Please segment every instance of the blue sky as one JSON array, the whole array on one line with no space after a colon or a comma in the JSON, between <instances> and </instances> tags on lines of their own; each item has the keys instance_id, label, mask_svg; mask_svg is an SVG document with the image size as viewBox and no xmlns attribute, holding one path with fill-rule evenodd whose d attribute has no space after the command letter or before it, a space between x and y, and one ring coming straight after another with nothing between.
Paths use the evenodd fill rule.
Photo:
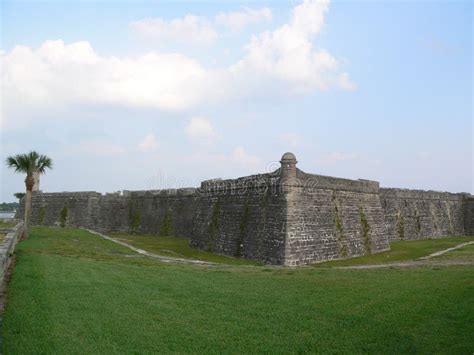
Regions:
<instances>
[{"instance_id":1,"label":"blue sky","mask_svg":"<svg viewBox=\"0 0 474 355\"><path fill-rule=\"evenodd\" d=\"M383 186L473 192L472 55L472 2L405 2L339 1L193 2L125 1L79 2L3 1L1 37L2 84L1 160L9 155L34 149L53 157L55 169L42 178L41 188L45 191L85 190L109 191L189 186L196 186L203 178L234 177L271 170L285 151L293 151L298 157L300 169L317 174L377 180ZM2 167L0 201L12 201L12 193L24 190L23 178Z\"/></svg>"}]
</instances>

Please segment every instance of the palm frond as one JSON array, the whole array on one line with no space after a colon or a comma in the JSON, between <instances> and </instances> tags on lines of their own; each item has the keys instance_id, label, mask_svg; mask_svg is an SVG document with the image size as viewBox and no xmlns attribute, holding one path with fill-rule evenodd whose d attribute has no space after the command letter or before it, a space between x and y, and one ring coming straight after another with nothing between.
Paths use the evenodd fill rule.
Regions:
<instances>
[{"instance_id":1,"label":"palm frond","mask_svg":"<svg viewBox=\"0 0 474 355\"><path fill-rule=\"evenodd\" d=\"M26 154L18 154L14 156L7 157L6 161L7 167L14 169L15 172L19 172L26 173L29 177L36 171L41 174L44 174L47 168L51 169L53 165L52 159L44 155L40 155L35 151L31 151Z\"/></svg>"},{"instance_id":2,"label":"palm frond","mask_svg":"<svg viewBox=\"0 0 474 355\"><path fill-rule=\"evenodd\" d=\"M15 172L19 172L28 173L31 169L31 165L27 158L25 154L16 154L18 155L8 157L6 160L6 163L8 167L13 168Z\"/></svg>"},{"instance_id":3,"label":"palm frond","mask_svg":"<svg viewBox=\"0 0 474 355\"><path fill-rule=\"evenodd\" d=\"M9 168L12 168L17 169L19 166L18 159L17 161L17 156L10 156L6 158L6 163Z\"/></svg>"},{"instance_id":4,"label":"palm frond","mask_svg":"<svg viewBox=\"0 0 474 355\"><path fill-rule=\"evenodd\" d=\"M40 155L37 164L37 171L41 174L45 173L45 171L47 168L52 169L53 165L52 159L48 157L45 155Z\"/></svg>"},{"instance_id":5,"label":"palm frond","mask_svg":"<svg viewBox=\"0 0 474 355\"><path fill-rule=\"evenodd\" d=\"M27 155L29 160L32 162L37 162L39 158L39 154L35 151L30 151Z\"/></svg>"}]
</instances>

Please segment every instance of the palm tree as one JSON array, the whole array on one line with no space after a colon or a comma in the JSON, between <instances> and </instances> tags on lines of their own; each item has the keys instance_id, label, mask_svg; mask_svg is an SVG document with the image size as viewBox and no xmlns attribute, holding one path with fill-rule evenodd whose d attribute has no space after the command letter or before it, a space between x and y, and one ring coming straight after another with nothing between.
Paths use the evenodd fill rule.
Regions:
<instances>
[{"instance_id":1,"label":"palm tree","mask_svg":"<svg viewBox=\"0 0 474 355\"><path fill-rule=\"evenodd\" d=\"M18 154L14 156L11 156L6 159L6 163L8 167L13 169L17 172L26 174L25 182L26 188L25 213L24 222L24 234L26 239L28 236L28 230L31 210L32 194L34 183L34 179L33 175L36 171L39 174L44 174L47 168L51 169L53 165L51 158L50 158L45 155L39 155L36 151L32 151L26 154Z\"/></svg>"}]
</instances>

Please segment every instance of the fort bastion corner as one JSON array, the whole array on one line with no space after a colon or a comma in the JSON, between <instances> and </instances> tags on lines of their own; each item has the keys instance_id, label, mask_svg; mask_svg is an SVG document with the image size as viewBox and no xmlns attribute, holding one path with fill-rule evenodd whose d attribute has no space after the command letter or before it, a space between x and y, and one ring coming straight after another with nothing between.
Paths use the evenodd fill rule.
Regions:
<instances>
[{"instance_id":1,"label":"fort bastion corner","mask_svg":"<svg viewBox=\"0 0 474 355\"><path fill-rule=\"evenodd\" d=\"M33 195L32 223L43 225L61 225L87 228L103 232L117 231L150 234L169 234L174 236L190 238L191 246L226 255L249 258L266 263L293 266L376 253L389 249L389 242L393 240L437 238L455 235L474 235L474 197L467 193L456 193L388 188L381 188L377 181L345 179L306 173L296 167L298 163L295 154L287 152L280 158L281 167L272 172L233 179L216 179L203 181L198 188L138 191L124 191L120 193L103 194L95 192L50 192L35 191Z\"/></svg>"}]
</instances>

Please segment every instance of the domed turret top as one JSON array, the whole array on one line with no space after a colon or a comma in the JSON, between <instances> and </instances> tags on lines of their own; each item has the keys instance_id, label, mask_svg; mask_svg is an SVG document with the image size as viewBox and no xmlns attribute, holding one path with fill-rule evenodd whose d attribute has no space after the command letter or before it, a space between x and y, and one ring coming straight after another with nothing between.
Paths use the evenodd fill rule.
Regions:
<instances>
[{"instance_id":1,"label":"domed turret top","mask_svg":"<svg viewBox=\"0 0 474 355\"><path fill-rule=\"evenodd\" d=\"M296 158L294 154L290 152L286 152L282 157L281 159L281 163L291 163L289 162L297 163L297 162Z\"/></svg>"},{"instance_id":2,"label":"domed turret top","mask_svg":"<svg viewBox=\"0 0 474 355\"><path fill-rule=\"evenodd\" d=\"M290 152L284 153L280 161L281 165L281 177L284 179L291 178L295 178L297 175L297 171L296 166L297 162L296 158L294 154Z\"/></svg>"}]
</instances>

